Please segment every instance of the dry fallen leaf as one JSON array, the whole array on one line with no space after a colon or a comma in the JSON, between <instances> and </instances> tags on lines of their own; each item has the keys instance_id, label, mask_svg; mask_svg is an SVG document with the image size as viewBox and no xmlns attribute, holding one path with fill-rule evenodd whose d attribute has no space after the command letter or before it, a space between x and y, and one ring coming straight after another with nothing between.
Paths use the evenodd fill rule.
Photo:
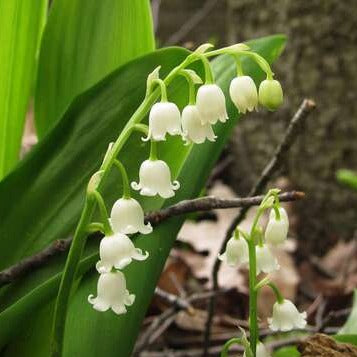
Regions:
<instances>
[{"instance_id":1,"label":"dry fallen leaf","mask_svg":"<svg viewBox=\"0 0 357 357\"><path fill-rule=\"evenodd\" d=\"M308 338L299 344L298 348L301 353L301 357L357 357L357 347L351 345L346 343L338 343L332 338L326 335L322 334L317 334Z\"/></svg>"}]
</instances>

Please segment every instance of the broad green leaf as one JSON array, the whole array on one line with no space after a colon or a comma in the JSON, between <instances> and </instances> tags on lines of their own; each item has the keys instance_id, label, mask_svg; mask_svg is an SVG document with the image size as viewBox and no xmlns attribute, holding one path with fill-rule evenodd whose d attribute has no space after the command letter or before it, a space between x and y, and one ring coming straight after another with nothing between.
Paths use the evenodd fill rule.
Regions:
<instances>
[{"instance_id":1,"label":"broad green leaf","mask_svg":"<svg viewBox=\"0 0 357 357\"><path fill-rule=\"evenodd\" d=\"M353 305L351 313L348 318L348 319L344 325L341 329L338 334L341 335L357 334L357 289L355 289L354 292L353 301Z\"/></svg>"},{"instance_id":2,"label":"broad green leaf","mask_svg":"<svg viewBox=\"0 0 357 357\"><path fill-rule=\"evenodd\" d=\"M113 141L144 96L146 76L160 64L162 76L186 57L188 52L182 49L164 49L129 63L113 73L74 102L54 130L43 140L19 169L0 185L0 213L5 219L4 230L0 234L5 251L0 250L0 264L7 266L23 256L37 251L54 240L65 236L72 231L80 211L86 182L98 166L109 142ZM96 274L88 273L73 298L66 331L66 356L81 355L96 356L105 347L107 356L118 356L118 347L122 356L130 355L135 337L168 254L184 218L173 218L156 228L150 236L138 237L135 244L151 253L148 262L131 264L125 272L128 278L128 286L137 296L137 302L124 317L117 317L110 313L98 314L87 304L86 299L89 293L95 293ZM209 173L230 135L238 119L237 112L228 100L230 119L225 125L221 124L214 127L219 139L215 142L192 147L184 147L179 138L172 138L158 148L160 157L168 162L175 176L179 178L182 186L173 200L164 202L159 199L140 199L146 209L152 210L199 194ZM42 298L38 290L38 300L28 303L28 296L36 286L41 289L46 282L44 277L46 273L42 271L38 279L24 279L20 287L8 288L2 295L8 306L0 315L0 325L4 321L2 317L5 313L9 322L11 318L25 325L34 309L51 297L47 294ZM131 179L136 179L140 162L148 156L148 146L140 141L140 135L135 135L128 143L120 157L128 168ZM279 55L286 41L281 35L250 42L250 46L259 52L271 62ZM217 80L227 95L229 83L235 72L234 61L229 57L222 57L214 61L214 69ZM187 87L183 79L178 79L170 86L169 97L182 108L187 101ZM105 190L108 208L120 193L120 181L114 172ZM245 69L258 82L264 77L256 65L247 60L244 64ZM0 345L17 332L9 327L0 332ZM16 195L17 209L9 209L4 203ZM47 352L31 348L30 356L45 356ZM38 331L45 342L49 339L48 329ZM25 221L22 225L16 224L20 213ZM202 75L201 66L195 66L194 70ZM49 267L44 269L49 275L54 273ZM19 296L23 296L20 315ZM77 339L79 327L82 337ZM34 209L28 210L29 201ZM12 315L7 314L12 309Z\"/></svg>"},{"instance_id":3,"label":"broad green leaf","mask_svg":"<svg viewBox=\"0 0 357 357\"><path fill-rule=\"evenodd\" d=\"M357 333L356 335L357 330L356 329L352 332L355 334L340 334L333 336L336 341L343 343L347 343L352 344L357 346Z\"/></svg>"},{"instance_id":4,"label":"broad green leaf","mask_svg":"<svg viewBox=\"0 0 357 357\"><path fill-rule=\"evenodd\" d=\"M300 354L295 346L287 346L289 347L285 347L281 348L274 352L273 357L298 357L302 354Z\"/></svg>"},{"instance_id":5,"label":"broad green leaf","mask_svg":"<svg viewBox=\"0 0 357 357\"><path fill-rule=\"evenodd\" d=\"M149 0L55 0L53 4L43 36L40 54L37 86L35 96L35 119L38 135L42 138L53 126L59 119L76 96L96 83L121 65L138 56L154 50L154 39Z\"/></svg>"},{"instance_id":6,"label":"broad green leaf","mask_svg":"<svg viewBox=\"0 0 357 357\"><path fill-rule=\"evenodd\" d=\"M10 171L18 161L25 119L36 70L36 57L42 31L45 21L47 4L47 0L0 0L0 179Z\"/></svg>"},{"instance_id":7,"label":"broad green leaf","mask_svg":"<svg viewBox=\"0 0 357 357\"><path fill-rule=\"evenodd\" d=\"M345 169L342 169L337 171L337 178L339 182L356 191L357 191L357 172Z\"/></svg>"}]
</instances>

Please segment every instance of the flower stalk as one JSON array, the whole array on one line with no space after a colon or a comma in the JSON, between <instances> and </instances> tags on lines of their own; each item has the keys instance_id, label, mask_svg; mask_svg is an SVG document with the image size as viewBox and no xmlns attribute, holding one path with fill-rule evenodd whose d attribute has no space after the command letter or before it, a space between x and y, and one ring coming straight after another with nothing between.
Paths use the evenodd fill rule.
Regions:
<instances>
[{"instance_id":1,"label":"flower stalk","mask_svg":"<svg viewBox=\"0 0 357 357\"><path fill-rule=\"evenodd\" d=\"M250 347L254 357L256 354L256 347L259 336L258 327L257 308L257 304L258 292L255 290L257 277L256 270L256 246L253 234L251 234L248 241L249 255L249 316L249 321L250 343Z\"/></svg>"},{"instance_id":2,"label":"flower stalk","mask_svg":"<svg viewBox=\"0 0 357 357\"><path fill-rule=\"evenodd\" d=\"M288 228L288 217L286 212L280 205L278 196L279 190L273 189L266 194L259 207L254 218L249 235L237 227L235 232L239 232L247 242L249 253L249 347L245 346L242 339L233 338L226 343L222 351L222 356L226 356L229 346L235 343L239 343L243 345L245 352L244 356L261 357L271 356L266 348L259 340L258 318L257 307L257 300L260 289L265 286L271 287L276 297L276 302L273 308L273 317L268 319L269 325L272 330L288 331L295 327L300 328L306 326L306 312L300 313L291 301L284 299L277 286L266 276L258 281L258 275L262 272L269 273L280 268L277 260L269 249L268 242L276 245L283 243L286 237ZM269 221L264 235L263 230L259 225L259 221L263 213L271 208ZM227 243L226 254L229 248Z\"/></svg>"},{"instance_id":3,"label":"flower stalk","mask_svg":"<svg viewBox=\"0 0 357 357\"><path fill-rule=\"evenodd\" d=\"M122 237L122 241L116 243L110 240L113 233L132 234L139 231L144 234L151 233L152 227L144 224L142 208L138 202L131 198L129 182L125 167L117 158L124 145L134 131L141 131L148 135L146 140L151 139L150 159L157 159L156 144L153 140L165 140L165 130L164 135L160 132L156 139L149 136L151 128L140 123L151 110L161 94L161 104L157 117L160 123L164 108L169 108L174 119L173 103L167 102L167 86L192 63L198 60L202 61L205 71L205 80L206 84L201 102L216 105L209 118L201 118L201 124L208 124L213 124L219 120L224 123L227 118L224 95L220 88L214 84L214 76L207 58L222 54L246 54L255 60L267 74L268 79L272 78L272 73L268 64L261 56L249 51L247 45L241 44L205 53L210 46L204 45L197 51L187 56L185 60L171 71L163 80L159 78L158 74L160 67L156 68L148 77L146 94L144 99L125 126L115 142L110 144L99 169L92 177L89 183L83 209L77 226L63 272L54 310L53 331L51 346L51 357L62 357L65 324L70 296L72 291L81 257L84 249L88 232L95 228L100 228L108 236L103 245L104 260L112 265L112 258L106 256L107 246L116 244L127 247L130 259L144 260L144 255L134 249L130 242ZM125 306L130 306L134 301L135 296L128 293L124 276L122 272L118 271L109 272L104 266L99 266L103 272L98 281L98 298L90 297L90 301L97 310L103 311L109 308L119 314L127 312ZM251 300L251 346L254 356L258 339L256 302L257 294L254 289L256 285L256 257L254 231L263 210L259 210L248 241L250 262L250 285L252 293ZM114 204L111 214L111 221L109 222L106 207L100 192L103 184L113 166L117 167L121 174L123 186L123 197ZM190 103L194 103L195 85L197 78L191 73L189 88ZM112 286L112 281L120 290L112 302L113 295L106 295L107 286ZM98 206L103 222L99 223L92 223L93 214ZM166 131L171 135L180 134L171 123ZM126 225L122 223L123 209L130 222ZM113 260L114 264L123 267L127 262ZM214 132L210 132L206 135L210 141L214 141ZM277 100L271 106L276 106ZM116 212L118 217L112 217ZM171 189L178 189L177 185Z\"/></svg>"}]
</instances>

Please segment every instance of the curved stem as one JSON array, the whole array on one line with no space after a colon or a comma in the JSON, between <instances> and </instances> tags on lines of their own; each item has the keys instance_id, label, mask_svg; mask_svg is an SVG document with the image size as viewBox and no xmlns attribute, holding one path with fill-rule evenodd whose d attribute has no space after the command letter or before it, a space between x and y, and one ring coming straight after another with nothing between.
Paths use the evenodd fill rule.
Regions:
<instances>
[{"instance_id":1,"label":"curved stem","mask_svg":"<svg viewBox=\"0 0 357 357\"><path fill-rule=\"evenodd\" d=\"M152 82L152 84L156 84L155 83L159 84L161 93L161 102L167 102L167 91L166 86L163 80L159 79L154 79Z\"/></svg>"},{"instance_id":2,"label":"curved stem","mask_svg":"<svg viewBox=\"0 0 357 357\"><path fill-rule=\"evenodd\" d=\"M225 343L222 349L220 356L223 357L228 357L229 348L233 345L236 344L240 345L242 344L242 340L239 338L233 338L231 339Z\"/></svg>"},{"instance_id":3,"label":"curved stem","mask_svg":"<svg viewBox=\"0 0 357 357\"><path fill-rule=\"evenodd\" d=\"M128 199L131 197L129 181L128 176L126 170L124 166L119 160L115 159L114 161L114 165L119 169L122 179L123 189L123 198Z\"/></svg>"},{"instance_id":4,"label":"curved stem","mask_svg":"<svg viewBox=\"0 0 357 357\"><path fill-rule=\"evenodd\" d=\"M274 75L268 62L261 56L254 52L248 51L246 51L242 53L242 54L250 57L255 60L255 61L261 68L266 74L268 79L272 79Z\"/></svg>"},{"instance_id":5,"label":"curved stem","mask_svg":"<svg viewBox=\"0 0 357 357\"><path fill-rule=\"evenodd\" d=\"M195 94L195 84L191 77L185 71L181 71L180 74L181 75L185 78L188 84L189 88L189 105L194 105L196 101Z\"/></svg>"},{"instance_id":6,"label":"curved stem","mask_svg":"<svg viewBox=\"0 0 357 357\"><path fill-rule=\"evenodd\" d=\"M143 124L136 124L133 126L133 130L140 132L146 135L147 137L149 130L149 129L147 125Z\"/></svg>"},{"instance_id":7,"label":"curved stem","mask_svg":"<svg viewBox=\"0 0 357 357\"><path fill-rule=\"evenodd\" d=\"M265 285L269 286L272 289L276 297L278 303L281 304L283 303L284 299L284 298L281 293L277 286L272 282L271 281Z\"/></svg>"},{"instance_id":8,"label":"curved stem","mask_svg":"<svg viewBox=\"0 0 357 357\"><path fill-rule=\"evenodd\" d=\"M109 222L108 214L105 203L102 196L98 191L94 190L91 194L95 197L95 199L97 202L98 206L101 216L103 224L104 232L105 235L108 236L113 234L113 232L111 226Z\"/></svg>"},{"instance_id":9,"label":"curved stem","mask_svg":"<svg viewBox=\"0 0 357 357\"><path fill-rule=\"evenodd\" d=\"M274 75L268 62L263 57L256 53L251 51L245 50L234 51L228 47L229 48L226 48L220 49L205 53L204 56L207 57L215 56L225 54L230 54L235 56L239 55L240 56L246 56L252 58L261 68L266 74L268 79L272 79Z\"/></svg>"},{"instance_id":10,"label":"curved stem","mask_svg":"<svg viewBox=\"0 0 357 357\"><path fill-rule=\"evenodd\" d=\"M93 222L89 224L88 223L87 229L87 233L94 233L99 231L100 232L104 234L105 231L104 226L102 223L97 222Z\"/></svg>"},{"instance_id":11,"label":"curved stem","mask_svg":"<svg viewBox=\"0 0 357 357\"><path fill-rule=\"evenodd\" d=\"M210 65L209 61L205 55L203 54L196 54L196 55L202 62L204 67L205 73L205 82L206 84L210 84L214 83L214 77L213 72Z\"/></svg>"}]
</instances>

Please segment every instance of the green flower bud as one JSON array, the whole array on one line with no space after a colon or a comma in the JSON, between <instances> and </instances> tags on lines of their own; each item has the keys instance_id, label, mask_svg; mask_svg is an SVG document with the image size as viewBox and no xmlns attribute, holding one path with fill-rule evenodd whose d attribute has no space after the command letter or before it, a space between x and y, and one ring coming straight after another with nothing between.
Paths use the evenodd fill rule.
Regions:
<instances>
[{"instance_id":1,"label":"green flower bud","mask_svg":"<svg viewBox=\"0 0 357 357\"><path fill-rule=\"evenodd\" d=\"M260 83L259 90L259 102L269 110L273 111L280 107L283 101L283 93L282 88L279 81L271 79L267 79Z\"/></svg>"}]
</instances>

